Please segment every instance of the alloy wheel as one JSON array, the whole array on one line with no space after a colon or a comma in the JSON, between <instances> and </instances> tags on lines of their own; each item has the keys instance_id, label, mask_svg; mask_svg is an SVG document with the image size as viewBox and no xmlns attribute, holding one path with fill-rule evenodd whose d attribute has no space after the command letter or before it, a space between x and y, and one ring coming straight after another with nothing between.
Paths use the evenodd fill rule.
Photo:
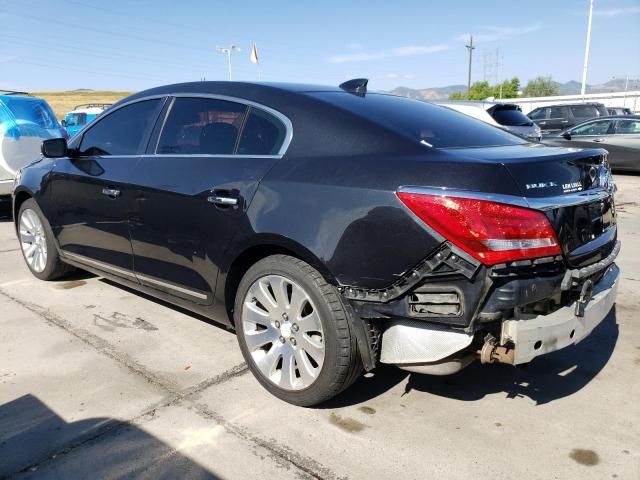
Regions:
<instances>
[{"instance_id":1,"label":"alloy wheel","mask_svg":"<svg viewBox=\"0 0 640 480\"><path fill-rule=\"evenodd\" d=\"M22 251L27 262L31 269L38 273L44 272L47 262L47 246L46 237L43 225L35 211L30 209L25 209L20 217L19 226L19 234Z\"/></svg>"},{"instance_id":2,"label":"alloy wheel","mask_svg":"<svg viewBox=\"0 0 640 480\"><path fill-rule=\"evenodd\" d=\"M248 290L243 303L241 319L243 323L243 337L251 357L262 374L277 386L286 390L302 390L314 383L321 371L325 356L324 336L319 313L304 288L292 280L280 275L267 275L256 280Z\"/></svg>"}]
</instances>

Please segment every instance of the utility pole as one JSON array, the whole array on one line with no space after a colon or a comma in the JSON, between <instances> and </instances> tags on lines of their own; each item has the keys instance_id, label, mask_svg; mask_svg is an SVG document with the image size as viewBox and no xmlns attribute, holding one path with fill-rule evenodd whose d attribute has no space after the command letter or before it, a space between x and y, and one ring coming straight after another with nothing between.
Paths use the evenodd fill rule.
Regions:
<instances>
[{"instance_id":1,"label":"utility pole","mask_svg":"<svg viewBox=\"0 0 640 480\"><path fill-rule=\"evenodd\" d=\"M469 52L468 73L468 88L467 93L469 94L470 92L471 84L471 80L472 58L472 53L475 48L473 45L473 38L471 34L470 36L470 41L468 45L465 45Z\"/></svg>"},{"instance_id":2,"label":"utility pole","mask_svg":"<svg viewBox=\"0 0 640 480\"><path fill-rule=\"evenodd\" d=\"M228 74L228 80L231 81L232 79L231 56L233 51L240 52L240 48L233 44L228 47L223 47L217 46L216 49L217 51L226 55L227 56Z\"/></svg>"},{"instance_id":3,"label":"utility pole","mask_svg":"<svg viewBox=\"0 0 640 480\"><path fill-rule=\"evenodd\" d=\"M591 38L591 31L594 0L590 0L588 20L588 25L585 51L583 72L581 90L581 95L584 99L586 88L586 84L588 68L588 62L590 46Z\"/></svg>"}]
</instances>

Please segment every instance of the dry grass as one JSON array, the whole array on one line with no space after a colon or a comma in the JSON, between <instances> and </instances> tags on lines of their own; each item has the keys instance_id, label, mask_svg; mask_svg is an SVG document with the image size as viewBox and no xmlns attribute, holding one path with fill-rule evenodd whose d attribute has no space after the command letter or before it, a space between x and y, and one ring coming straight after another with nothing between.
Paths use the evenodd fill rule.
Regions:
<instances>
[{"instance_id":1,"label":"dry grass","mask_svg":"<svg viewBox=\"0 0 640 480\"><path fill-rule=\"evenodd\" d=\"M91 103L113 103L129 95L134 92L106 91L61 91L39 92L32 92L32 95L45 99L52 108L59 119L63 119L67 112L71 111L76 105Z\"/></svg>"}]
</instances>

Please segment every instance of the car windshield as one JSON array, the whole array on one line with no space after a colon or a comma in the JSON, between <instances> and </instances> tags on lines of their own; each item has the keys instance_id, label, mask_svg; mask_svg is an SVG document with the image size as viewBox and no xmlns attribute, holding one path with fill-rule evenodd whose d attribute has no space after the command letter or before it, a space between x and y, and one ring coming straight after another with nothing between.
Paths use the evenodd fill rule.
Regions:
<instances>
[{"instance_id":1,"label":"car windshield","mask_svg":"<svg viewBox=\"0 0 640 480\"><path fill-rule=\"evenodd\" d=\"M65 119L67 126L82 126L86 124L87 120L87 113L68 113Z\"/></svg>"},{"instance_id":2,"label":"car windshield","mask_svg":"<svg viewBox=\"0 0 640 480\"><path fill-rule=\"evenodd\" d=\"M447 108L408 98L382 94L369 94L362 96L339 92L316 92L312 95L384 127L409 136L429 147L444 148L457 148L514 145L527 143L526 141L499 128Z\"/></svg>"},{"instance_id":3,"label":"car windshield","mask_svg":"<svg viewBox=\"0 0 640 480\"><path fill-rule=\"evenodd\" d=\"M46 129L53 129L58 128L58 123L48 104L41 100L30 98L20 98L22 97L6 98L3 101L15 118L17 124L26 123L26 122L35 124L40 127Z\"/></svg>"},{"instance_id":4,"label":"car windshield","mask_svg":"<svg viewBox=\"0 0 640 480\"><path fill-rule=\"evenodd\" d=\"M531 120L519 110L512 108L502 108L500 109L496 109L492 112L492 116L499 124L507 126L532 126L533 124Z\"/></svg>"}]
</instances>

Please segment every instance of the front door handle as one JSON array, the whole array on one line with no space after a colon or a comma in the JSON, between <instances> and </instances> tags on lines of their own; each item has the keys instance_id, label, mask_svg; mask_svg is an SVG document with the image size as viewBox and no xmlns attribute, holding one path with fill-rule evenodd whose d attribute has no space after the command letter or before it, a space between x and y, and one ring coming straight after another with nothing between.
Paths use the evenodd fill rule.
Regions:
<instances>
[{"instance_id":1,"label":"front door handle","mask_svg":"<svg viewBox=\"0 0 640 480\"><path fill-rule=\"evenodd\" d=\"M603 138L599 138L592 140L596 143L600 143L605 142L605 139Z\"/></svg>"},{"instance_id":2,"label":"front door handle","mask_svg":"<svg viewBox=\"0 0 640 480\"><path fill-rule=\"evenodd\" d=\"M103 188L102 190L102 194L107 196L110 198L114 199L120 196L121 192L120 190L112 188Z\"/></svg>"},{"instance_id":3,"label":"front door handle","mask_svg":"<svg viewBox=\"0 0 640 480\"><path fill-rule=\"evenodd\" d=\"M238 198L231 197L218 195L208 196L207 201L216 205L228 207L231 206L238 206Z\"/></svg>"}]
</instances>

